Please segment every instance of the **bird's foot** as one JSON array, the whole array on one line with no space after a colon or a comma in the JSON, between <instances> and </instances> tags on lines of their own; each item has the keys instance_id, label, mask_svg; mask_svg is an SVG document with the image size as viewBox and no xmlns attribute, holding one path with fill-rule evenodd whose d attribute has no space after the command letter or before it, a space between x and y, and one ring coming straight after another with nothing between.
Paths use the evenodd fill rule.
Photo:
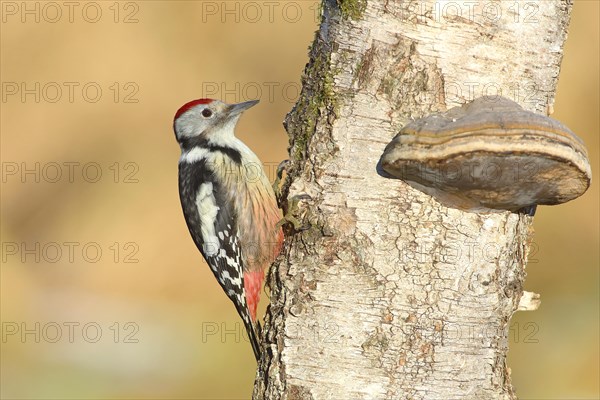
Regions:
<instances>
[{"instance_id":1,"label":"bird's foot","mask_svg":"<svg viewBox=\"0 0 600 400\"><path fill-rule=\"evenodd\" d=\"M276 177L272 185L272 187L278 201L279 202L281 194L281 189L280 184L283 174L284 170L285 172L289 166L291 160L287 159L280 162L280 163L277 168L276 175Z\"/></svg>"},{"instance_id":2,"label":"bird's foot","mask_svg":"<svg viewBox=\"0 0 600 400\"><path fill-rule=\"evenodd\" d=\"M297 232L303 231L308 229L311 227L302 223L298 218L298 212L300 211L299 202L306 200L312 200L312 197L307 194L302 194L291 197L288 201L288 206L284 216L276 225L277 229L288 223L292 225Z\"/></svg>"}]
</instances>

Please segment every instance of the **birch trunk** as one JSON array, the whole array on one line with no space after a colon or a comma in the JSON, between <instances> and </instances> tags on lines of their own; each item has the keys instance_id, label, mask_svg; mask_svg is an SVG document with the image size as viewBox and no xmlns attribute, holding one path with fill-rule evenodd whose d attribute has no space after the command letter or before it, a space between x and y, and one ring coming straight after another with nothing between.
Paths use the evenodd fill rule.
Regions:
<instances>
[{"instance_id":1,"label":"birch trunk","mask_svg":"<svg viewBox=\"0 0 600 400\"><path fill-rule=\"evenodd\" d=\"M384 148L407 121L468 102L482 95L500 94L518 102L527 109L543 113L551 112L572 2L566 0L459 2L372 0L324 0L322 23L311 48L300 99L285 121L290 137L290 166L283 190L284 199L307 193L312 199L301 202L295 211L308 229L298 232L287 231L285 251L270 272L271 302L265 321L266 352L259 365L254 399L516 399L507 362L509 322L523 296L524 271L532 232L532 217L511 212L473 213L445 207L401 181L380 176L378 162Z\"/></svg>"}]
</instances>

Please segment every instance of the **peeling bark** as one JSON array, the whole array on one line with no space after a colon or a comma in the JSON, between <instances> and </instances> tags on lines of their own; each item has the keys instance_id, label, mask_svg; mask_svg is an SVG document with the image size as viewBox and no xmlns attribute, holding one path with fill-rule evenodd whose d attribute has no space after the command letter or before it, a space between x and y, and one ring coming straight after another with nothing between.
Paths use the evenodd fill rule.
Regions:
<instances>
[{"instance_id":1,"label":"peeling bark","mask_svg":"<svg viewBox=\"0 0 600 400\"><path fill-rule=\"evenodd\" d=\"M285 121L290 138L291 165L282 192L286 200L305 193L312 199L301 202L296 213L308 229L298 232L288 229L285 250L270 272L271 302L265 320L265 354L260 362L254 393L254 399L516 399L506 364L509 322L523 295L524 272L532 231L532 217L512 212L470 213L447 207L401 181L384 177L377 165L384 148L407 121L464 103L482 95L502 94L532 111L549 112L552 107L572 3L560 0L504 2L414 2L386 0L324 0L321 26L311 49L300 99ZM537 308L538 299L531 293L521 304L521 310Z\"/></svg>"}]
</instances>

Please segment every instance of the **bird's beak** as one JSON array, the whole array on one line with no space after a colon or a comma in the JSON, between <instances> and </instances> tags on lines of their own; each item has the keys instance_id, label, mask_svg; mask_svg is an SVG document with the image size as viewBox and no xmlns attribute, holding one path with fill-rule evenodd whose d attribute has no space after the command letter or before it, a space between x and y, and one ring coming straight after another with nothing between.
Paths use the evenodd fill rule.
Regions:
<instances>
[{"instance_id":1,"label":"bird's beak","mask_svg":"<svg viewBox=\"0 0 600 400\"><path fill-rule=\"evenodd\" d=\"M252 101L248 101L240 103L229 105L228 108L227 112L228 116L234 116L239 114L251 107L259 103L259 100L250 100Z\"/></svg>"}]
</instances>

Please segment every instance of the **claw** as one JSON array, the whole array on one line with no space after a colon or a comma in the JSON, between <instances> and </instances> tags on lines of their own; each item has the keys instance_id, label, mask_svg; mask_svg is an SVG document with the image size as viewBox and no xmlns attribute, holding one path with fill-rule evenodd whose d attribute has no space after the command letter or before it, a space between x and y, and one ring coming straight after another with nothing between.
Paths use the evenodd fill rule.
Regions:
<instances>
[{"instance_id":1,"label":"claw","mask_svg":"<svg viewBox=\"0 0 600 400\"><path fill-rule=\"evenodd\" d=\"M295 215L299 209L298 205L300 201L305 200L312 200L311 196L307 194L302 194L291 197L288 201L288 206L287 211L283 217L276 225L278 228L281 227L287 223L289 223L293 225L295 231L300 232L309 229L310 227L303 224Z\"/></svg>"},{"instance_id":2,"label":"claw","mask_svg":"<svg viewBox=\"0 0 600 400\"><path fill-rule=\"evenodd\" d=\"M281 161L277 169L277 178L280 180L282 177L283 171L287 169L290 163L290 160L288 159Z\"/></svg>"},{"instance_id":3,"label":"claw","mask_svg":"<svg viewBox=\"0 0 600 400\"><path fill-rule=\"evenodd\" d=\"M279 200L281 193L280 182L282 178L283 173L288 167L290 163L289 159L285 160L284 160L278 165L276 173L276 177L272 185L272 187L277 199Z\"/></svg>"}]
</instances>

